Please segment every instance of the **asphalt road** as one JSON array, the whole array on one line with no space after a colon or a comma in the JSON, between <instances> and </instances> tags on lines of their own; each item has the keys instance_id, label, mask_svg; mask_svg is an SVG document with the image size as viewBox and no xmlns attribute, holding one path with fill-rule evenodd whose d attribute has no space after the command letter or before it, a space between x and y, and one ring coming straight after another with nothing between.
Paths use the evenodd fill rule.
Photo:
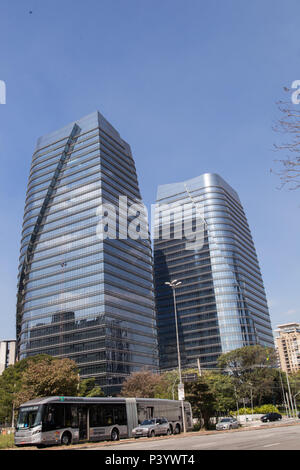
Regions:
<instances>
[{"instance_id":1,"label":"asphalt road","mask_svg":"<svg viewBox=\"0 0 300 470\"><path fill-rule=\"evenodd\" d=\"M147 450L151 451L162 450L191 450L189 451L198 450L300 450L300 423L295 425L289 426L266 427L261 429L236 430L215 433L207 435L198 435L194 433L190 435L182 436L172 436L167 438L149 439L128 442L122 441L117 444L103 445L94 445L85 450L104 450L108 451L137 450Z\"/></svg>"}]
</instances>

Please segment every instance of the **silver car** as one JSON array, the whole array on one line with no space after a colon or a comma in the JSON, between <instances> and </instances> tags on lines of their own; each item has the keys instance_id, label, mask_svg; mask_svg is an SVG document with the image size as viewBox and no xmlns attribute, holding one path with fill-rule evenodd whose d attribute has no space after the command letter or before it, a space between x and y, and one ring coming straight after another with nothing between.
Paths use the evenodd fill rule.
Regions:
<instances>
[{"instance_id":1,"label":"silver car","mask_svg":"<svg viewBox=\"0 0 300 470\"><path fill-rule=\"evenodd\" d=\"M157 435L170 435L171 431L170 424L166 418L150 418L152 419L147 419L143 421L140 425L132 430L132 436L136 438L141 437L153 437Z\"/></svg>"},{"instance_id":2,"label":"silver car","mask_svg":"<svg viewBox=\"0 0 300 470\"><path fill-rule=\"evenodd\" d=\"M218 422L216 426L216 430L223 430L234 429L239 427L239 425L238 421L234 418L233 418L227 417L229 418L223 418Z\"/></svg>"}]
</instances>

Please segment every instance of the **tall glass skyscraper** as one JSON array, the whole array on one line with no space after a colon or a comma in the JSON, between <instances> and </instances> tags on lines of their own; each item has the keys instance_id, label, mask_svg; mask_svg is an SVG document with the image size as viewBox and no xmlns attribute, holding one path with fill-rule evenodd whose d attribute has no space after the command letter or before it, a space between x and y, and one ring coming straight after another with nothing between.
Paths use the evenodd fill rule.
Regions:
<instances>
[{"instance_id":1,"label":"tall glass skyscraper","mask_svg":"<svg viewBox=\"0 0 300 470\"><path fill-rule=\"evenodd\" d=\"M159 186L157 194L157 205L155 223L154 257L155 287L160 354L160 365L162 369L177 367L177 358L174 309L172 289L164 283L174 280L181 281L181 285L176 288L176 300L181 358L183 367L196 366L199 358L202 368L215 368L219 354L244 346L258 344L274 347L273 337L264 287L255 249L245 214L237 193L217 174L206 174L184 182ZM189 223L191 228L187 238L182 228ZM191 229L196 235L195 241L191 236ZM170 237L166 236L169 222ZM197 224L197 216L201 220L202 224Z\"/></svg>"},{"instance_id":2,"label":"tall glass skyscraper","mask_svg":"<svg viewBox=\"0 0 300 470\"><path fill-rule=\"evenodd\" d=\"M77 363L82 377L96 377L98 383L110 394L118 391L125 376L146 366L153 370L158 368L158 350L153 288L152 253L148 231L145 238L136 239L128 238L120 226L120 218L116 225L119 236L115 239L103 236L105 230L99 231L105 212L98 210L104 206L119 208L119 195L126 198L126 206L116 214L122 218L130 205L141 201L134 161L129 146L101 114L95 112L53 133L39 138L32 160L25 206L20 256L17 311L17 340L20 359L41 353L74 359Z\"/></svg>"}]
</instances>

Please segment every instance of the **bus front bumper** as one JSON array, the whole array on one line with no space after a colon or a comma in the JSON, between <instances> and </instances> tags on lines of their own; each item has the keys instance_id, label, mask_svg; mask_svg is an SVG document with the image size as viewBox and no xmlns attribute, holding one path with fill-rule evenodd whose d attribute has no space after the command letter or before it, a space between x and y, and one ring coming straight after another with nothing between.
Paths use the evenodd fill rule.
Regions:
<instances>
[{"instance_id":1,"label":"bus front bumper","mask_svg":"<svg viewBox=\"0 0 300 470\"><path fill-rule=\"evenodd\" d=\"M41 444L42 442L42 434L40 430L36 431L32 430L33 431L27 430L29 431L16 431L15 434L14 441L16 446L24 446Z\"/></svg>"}]
</instances>

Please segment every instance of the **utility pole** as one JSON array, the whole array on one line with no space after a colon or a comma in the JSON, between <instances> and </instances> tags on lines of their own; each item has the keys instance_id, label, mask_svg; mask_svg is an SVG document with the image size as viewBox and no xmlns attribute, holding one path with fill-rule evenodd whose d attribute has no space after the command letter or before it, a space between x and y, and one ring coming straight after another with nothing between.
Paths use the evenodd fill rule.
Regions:
<instances>
[{"instance_id":1,"label":"utility pole","mask_svg":"<svg viewBox=\"0 0 300 470\"><path fill-rule=\"evenodd\" d=\"M234 386L236 400L237 410L237 421L239 418L239 411L238 402L238 398L236 386Z\"/></svg>"},{"instance_id":2,"label":"utility pole","mask_svg":"<svg viewBox=\"0 0 300 470\"><path fill-rule=\"evenodd\" d=\"M14 383L13 401L12 402L12 421L11 425L12 429L14 427L15 415L15 401L14 403L15 393L16 383Z\"/></svg>"},{"instance_id":3,"label":"utility pole","mask_svg":"<svg viewBox=\"0 0 300 470\"><path fill-rule=\"evenodd\" d=\"M279 374L281 385L282 392L284 405L286 410L287 415L288 414L288 410L286 400L284 389L283 383L282 379L281 370L279 370Z\"/></svg>"},{"instance_id":4,"label":"utility pole","mask_svg":"<svg viewBox=\"0 0 300 470\"><path fill-rule=\"evenodd\" d=\"M299 396L300 391L298 392L293 396L294 401L294 405L296 416L294 417L297 417L297 410L298 412L297 407L296 398L298 394Z\"/></svg>"},{"instance_id":5,"label":"utility pole","mask_svg":"<svg viewBox=\"0 0 300 470\"><path fill-rule=\"evenodd\" d=\"M253 397L252 388L253 384L251 383L249 383L250 387L250 392L251 406L251 410L252 414L251 421L253 421Z\"/></svg>"},{"instance_id":6,"label":"utility pole","mask_svg":"<svg viewBox=\"0 0 300 470\"><path fill-rule=\"evenodd\" d=\"M180 351L179 343L178 324L177 312L176 299L176 294L175 292L177 287L183 283L180 281L174 280L170 282L165 282L165 284L171 287L173 292L174 308L175 319L176 335L177 348L178 366L179 375L178 396L178 397L181 402L182 412L183 430L185 434L186 432L185 414L184 407L184 385L182 382L181 364Z\"/></svg>"},{"instance_id":7,"label":"utility pole","mask_svg":"<svg viewBox=\"0 0 300 470\"><path fill-rule=\"evenodd\" d=\"M286 371L287 384L288 384L289 399L291 406L292 416L295 416L294 411L293 402L291 392L289 380L288 376L288 372Z\"/></svg>"},{"instance_id":8,"label":"utility pole","mask_svg":"<svg viewBox=\"0 0 300 470\"><path fill-rule=\"evenodd\" d=\"M199 375L200 377L202 376L202 372L201 367L200 359L198 356L197 361Z\"/></svg>"},{"instance_id":9,"label":"utility pole","mask_svg":"<svg viewBox=\"0 0 300 470\"><path fill-rule=\"evenodd\" d=\"M290 406L288 392L286 392L286 398L288 406L288 417L292 417L291 409Z\"/></svg>"}]
</instances>

